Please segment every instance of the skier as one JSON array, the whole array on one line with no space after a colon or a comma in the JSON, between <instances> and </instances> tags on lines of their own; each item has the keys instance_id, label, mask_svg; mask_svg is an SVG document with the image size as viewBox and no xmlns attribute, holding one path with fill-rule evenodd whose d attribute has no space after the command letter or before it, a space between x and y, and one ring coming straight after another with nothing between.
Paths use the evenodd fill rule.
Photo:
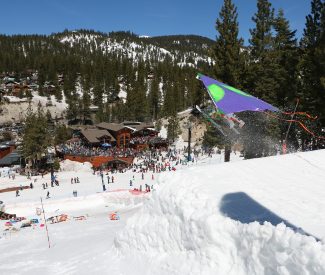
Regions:
<instances>
[{"instance_id":1,"label":"skier","mask_svg":"<svg viewBox=\"0 0 325 275\"><path fill-rule=\"evenodd\" d=\"M33 189L33 183L31 181L30 185L30 189Z\"/></svg>"},{"instance_id":2,"label":"skier","mask_svg":"<svg viewBox=\"0 0 325 275\"><path fill-rule=\"evenodd\" d=\"M132 180L130 180L130 186L132 186Z\"/></svg>"},{"instance_id":3,"label":"skier","mask_svg":"<svg viewBox=\"0 0 325 275\"><path fill-rule=\"evenodd\" d=\"M19 194L19 190L16 190L16 197L21 196Z\"/></svg>"},{"instance_id":4,"label":"skier","mask_svg":"<svg viewBox=\"0 0 325 275\"><path fill-rule=\"evenodd\" d=\"M48 190L46 198L48 198L46 199L50 198L50 192Z\"/></svg>"}]
</instances>

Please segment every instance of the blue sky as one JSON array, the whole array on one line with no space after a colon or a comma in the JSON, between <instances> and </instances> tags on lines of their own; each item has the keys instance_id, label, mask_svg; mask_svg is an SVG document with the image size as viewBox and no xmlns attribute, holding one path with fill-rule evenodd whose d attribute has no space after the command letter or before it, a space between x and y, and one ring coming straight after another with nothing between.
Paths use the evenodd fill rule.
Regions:
<instances>
[{"instance_id":1,"label":"blue sky","mask_svg":"<svg viewBox=\"0 0 325 275\"><path fill-rule=\"evenodd\" d=\"M8 1L1 1L0 8L0 34L50 34L54 32L60 32L66 29L70 30L84 28L106 32L124 30L129 30L137 34L153 36L177 34L194 34L208 37L212 39L216 38L215 22L221 8L223 0L151 0L36 0L12 0ZM310 0L270 0L275 9L283 8L286 16L290 22L292 29L297 29L297 35L301 36L305 23L305 17L310 11ZM251 19L256 10L256 0L232 0L238 6L240 29L240 34L246 41L249 37L249 28L254 27Z\"/></svg>"}]
</instances>

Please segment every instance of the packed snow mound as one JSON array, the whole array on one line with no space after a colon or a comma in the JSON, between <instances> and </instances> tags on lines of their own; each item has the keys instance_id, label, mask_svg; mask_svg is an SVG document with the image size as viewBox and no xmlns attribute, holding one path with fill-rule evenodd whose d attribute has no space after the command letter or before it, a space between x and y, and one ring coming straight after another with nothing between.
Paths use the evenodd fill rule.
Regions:
<instances>
[{"instance_id":1,"label":"packed snow mound","mask_svg":"<svg viewBox=\"0 0 325 275\"><path fill-rule=\"evenodd\" d=\"M79 162L73 161L66 159L68 160L62 160L64 161L60 162L60 168L62 171L77 172L92 172L92 164L88 162L81 163Z\"/></svg>"},{"instance_id":2,"label":"packed snow mound","mask_svg":"<svg viewBox=\"0 0 325 275\"><path fill-rule=\"evenodd\" d=\"M156 262L149 267L148 274L290 274L325 274L325 245L313 237L298 233L306 231L320 238L324 237L315 229L320 222L320 217L315 220L313 228L312 222L318 214L316 205L324 194L322 181L325 176L325 150L321 151L266 158L258 160L222 164L217 166L209 165L180 170L161 179L158 191L142 209L128 220L126 227L115 238L115 248L120 255L140 256L148 262ZM301 200L303 205L297 205L297 197ZM290 189L297 191L290 196ZM287 208L287 213L279 211ZM260 209L260 213L255 213L256 209ZM245 208L250 208L247 213ZM238 182L234 183L234 177ZM285 194L285 200L281 195Z\"/></svg>"}]
</instances>

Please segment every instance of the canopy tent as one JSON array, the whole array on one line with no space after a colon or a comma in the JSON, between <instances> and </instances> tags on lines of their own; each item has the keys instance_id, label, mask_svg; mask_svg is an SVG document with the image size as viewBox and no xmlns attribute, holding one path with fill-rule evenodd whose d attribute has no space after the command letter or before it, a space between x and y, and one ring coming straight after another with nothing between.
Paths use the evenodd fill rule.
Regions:
<instances>
[{"instance_id":1,"label":"canopy tent","mask_svg":"<svg viewBox=\"0 0 325 275\"><path fill-rule=\"evenodd\" d=\"M108 143L104 143L100 145L102 146L101 147L107 148L112 147L112 145Z\"/></svg>"}]
</instances>

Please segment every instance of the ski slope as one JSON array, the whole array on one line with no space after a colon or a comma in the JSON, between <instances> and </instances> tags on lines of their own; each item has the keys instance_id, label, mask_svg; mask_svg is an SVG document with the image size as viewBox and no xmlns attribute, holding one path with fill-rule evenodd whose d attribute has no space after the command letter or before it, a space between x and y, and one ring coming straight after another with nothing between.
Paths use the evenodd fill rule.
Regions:
<instances>
[{"instance_id":1,"label":"ski slope","mask_svg":"<svg viewBox=\"0 0 325 275\"><path fill-rule=\"evenodd\" d=\"M52 248L47 247L46 229L40 227L20 229L18 232L2 235L0 240L1 274L182 274L325 274L325 200L325 150L317 151L226 163L221 163L218 155L211 159L205 157L189 166L176 166L176 171L155 174L154 180L147 173L143 182L139 173L130 172L118 174L115 185L111 185L109 191L128 188L129 179L134 175L137 186L146 182L154 185L155 192L136 196L127 191L113 192L102 192L100 179L87 170L65 171L59 173L61 192L53 193L53 197L45 201L45 209L48 215L56 213L66 213L70 216L84 215L88 218L82 221L70 220L61 223L48 225ZM39 186L33 190L24 190L21 197L15 198L13 193L0 193L0 199L6 203L7 212L22 215L32 215L39 204L39 193L45 194ZM79 175L81 182L77 188L81 195L76 198L71 197L71 184L68 179L73 175ZM108 217L112 211L118 211L121 220L112 221ZM0 184L5 184L1 177Z\"/></svg>"}]
</instances>

